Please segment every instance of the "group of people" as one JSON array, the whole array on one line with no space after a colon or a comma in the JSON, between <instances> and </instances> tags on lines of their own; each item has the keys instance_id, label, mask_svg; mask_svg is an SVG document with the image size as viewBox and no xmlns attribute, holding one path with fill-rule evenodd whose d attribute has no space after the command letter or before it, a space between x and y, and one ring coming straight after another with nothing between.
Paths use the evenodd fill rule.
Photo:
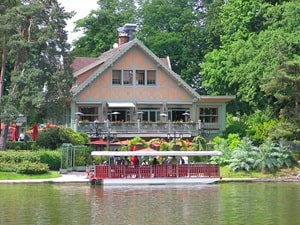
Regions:
<instances>
[{"instance_id":1,"label":"group of people","mask_svg":"<svg viewBox=\"0 0 300 225\"><path fill-rule=\"evenodd\" d=\"M161 161L163 165L171 165L182 164L186 164L188 163L188 159L184 157L180 157L179 161L175 156L169 157L163 160L158 160L155 156L152 160L153 161L148 161L144 159L143 159L140 164L140 160L139 157L135 156L132 156L130 160L129 160L128 156L123 157L117 156L114 159L114 164L117 165L122 165L126 166L133 165L131 166L146 165L159 165Z\"/></svg>"}]
</instances>

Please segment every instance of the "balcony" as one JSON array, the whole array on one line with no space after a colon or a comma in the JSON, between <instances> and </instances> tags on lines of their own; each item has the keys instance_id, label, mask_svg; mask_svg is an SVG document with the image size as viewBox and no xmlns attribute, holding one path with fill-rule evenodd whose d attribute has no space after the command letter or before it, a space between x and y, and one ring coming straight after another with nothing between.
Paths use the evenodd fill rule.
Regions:
<instances>
[{"instance_id":1,"label":"balcony","mask_svg":"<svg viewBox=\"0 0 300 225\"><path fill-rule=\"evenodd\" d=\"M79 122L77 127L77 131L87 133L90 138L95 138L103 136L107 136L108 132L112 136L120 138L132 138L137 136L145 138L171 138L176 137L185 138L189 138L200 135L206 136L208 137L212 135L214 136L220 133L219 124L214 123L210 124L204 124L200 122L170 122L172 121L164 122L118 122L103 122L97 121L95 122Z\"/></svg>"}]
</instances>

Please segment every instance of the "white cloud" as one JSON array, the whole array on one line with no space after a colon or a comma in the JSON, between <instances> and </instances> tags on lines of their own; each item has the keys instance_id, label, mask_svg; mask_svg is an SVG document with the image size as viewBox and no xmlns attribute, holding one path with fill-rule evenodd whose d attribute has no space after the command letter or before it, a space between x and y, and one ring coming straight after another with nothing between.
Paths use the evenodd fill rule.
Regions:
<instances>
[{"instance_id":1,"label":"white cloud","mask_svg":"<svg viewBox=\"0 0 300 225\"><path fill-rule=\"evenodd\" d=\"M67 21L67 26L66 28L68 32L68 39L71 44L73 40L74 40L83 35L79 32L74 33L73 31L74 27L74 22L79 19L86 17L91 11L92 10L98 9L97 0L58 0L59 3L64 7L67 12L74 11L76 12L76 14L71 20Z\"/></svg>"}]
</instances>

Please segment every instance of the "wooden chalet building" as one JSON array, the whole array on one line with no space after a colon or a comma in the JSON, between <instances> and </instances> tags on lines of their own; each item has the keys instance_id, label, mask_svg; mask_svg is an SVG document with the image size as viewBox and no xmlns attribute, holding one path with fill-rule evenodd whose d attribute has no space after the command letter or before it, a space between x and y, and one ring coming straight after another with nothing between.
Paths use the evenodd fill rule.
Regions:
<instances>
[{"instance_id":1,"label":"wooden chalet building","mask_svg":"<svg viewBox=\"0 0 300 225\"><path fill-rule=\"evenodd\" d=\"M72 65L76 82L72 88L74 96L71 103L70 118L72 128L89 134L91 138L106 138L125 139L139 136L148 139L157 137L166 138L180 137L191 138L200 134L209 137L221 134L225 127L226 103L232 100L234 96L204 96L200 95L181 79L179 75L172 71L169 58L159 58L140 41L136 39L131 40L131 24L127 24L122 28L128 28L119 33L119 43L115 44L114 48L104 53L97 58L90 58L80 57L75 59Z\"/></svg>"}]
</instances>

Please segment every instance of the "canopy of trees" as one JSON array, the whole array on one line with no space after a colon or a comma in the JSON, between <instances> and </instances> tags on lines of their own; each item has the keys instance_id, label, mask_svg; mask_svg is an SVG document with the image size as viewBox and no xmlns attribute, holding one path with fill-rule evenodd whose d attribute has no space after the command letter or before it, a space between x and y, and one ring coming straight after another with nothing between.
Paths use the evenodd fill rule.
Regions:
<instances>
[{"instance_id":1,"label":"canopy of trees","mask_svg":"<svg viewBox=\"0 0 300 225\"><path fill-rule=\"evenodd\" d=\"M8 126L14 120L19 113L27 115L39 115L39 119L48 118L52 114L60 115L59 110L63 110L65 105L66 99L70 97L69 91L72 84L73 78L70 68L71 59L70 54L70 46L67 42L67 34L64 29L66 25L66 19L70 19L73 13L68 13L58 4L56 0L5 0L1 2L0 11L0 40L1 46L0 51L1 55L0 94L0 118L7 126L1 133L0 148L4 149Z\"/></svg>"}]
</instances>

